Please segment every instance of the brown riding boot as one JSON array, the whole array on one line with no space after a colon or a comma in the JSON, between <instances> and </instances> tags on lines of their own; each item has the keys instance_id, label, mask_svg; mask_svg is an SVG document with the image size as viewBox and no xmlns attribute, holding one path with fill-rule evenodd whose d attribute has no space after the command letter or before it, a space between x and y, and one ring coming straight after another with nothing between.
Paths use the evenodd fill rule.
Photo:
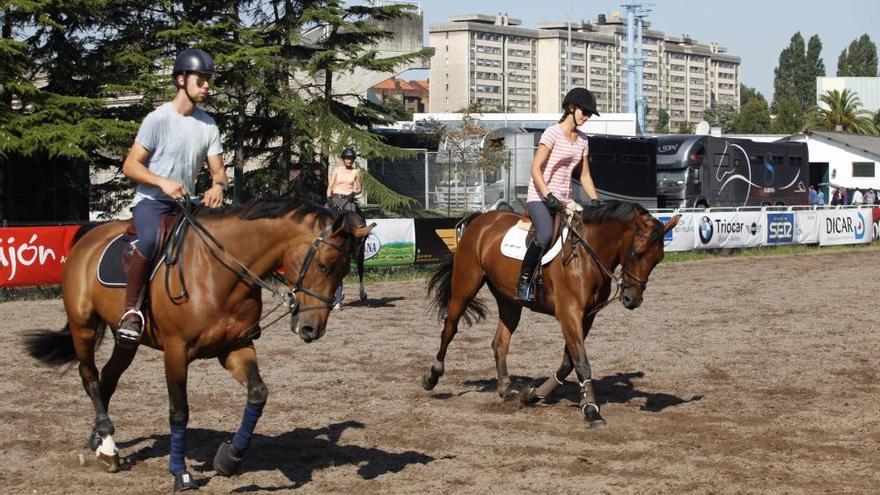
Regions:
<instances>
[{"instance_id":1,"label":"brown riding boot","mask_svg":"<svg viewBox=\"0 0 880 495\"><path fill-rule=\"evenodd\" d=\"M126 310L120 322L116 338L117 344L126 348L134 348L138 343L143 332L144 318L140 310L140 297L149 275L151 260L144 257L136 248L131 258L127 278L125 305Z\"/></svg>"}]
</instances>

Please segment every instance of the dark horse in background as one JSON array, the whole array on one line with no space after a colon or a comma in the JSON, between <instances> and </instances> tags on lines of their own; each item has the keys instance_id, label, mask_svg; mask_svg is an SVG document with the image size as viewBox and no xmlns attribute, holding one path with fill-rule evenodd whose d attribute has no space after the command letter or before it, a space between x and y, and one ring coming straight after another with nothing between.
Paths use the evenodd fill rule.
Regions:
<instances>
[{"instance_id":1,"label":"dark horse in background","mask_svg":"<svg viewBox=\"0 0 880 495\"><path fill-rule=\"evenodd\" d=\"M336 195L327 201L326 207L338 214L348 211L354 213L360 220L360 226L366 225L366 220L355 199L354 194L344 196ZM364 284L364 266L366 239L364 239L356 249L355 256L356 267L359 278L359 296L361 301L367 300L367 295ZM340 308L344 298L343 285L341 282L335 297L336 300L335 307Z\"/></svg>"},{"instance_id":2,"label":"dark horse in background","mask_svg":"<svg viewBox=\"0 0 880 495\"><path fill-rule=\"evenodd\" d=\"M589 207L583 212L575 212L566 244L560 254L542 269L542 275L531 310L555 316L561 325L565 343L561 367L537 389L530 388L521 392L520 397L524 404L533 404L551 394L575 368L581 392L580 407L589 426L604 425L591 383L592 375L584 344L598 310L608 303L612 277L618 282L619 298L626 308L635 309L640 305L649 275L664 256L663 243L664 235L677 224L680 216L673 217L665 226L636 203L610 201L598 207ZM493 211L476 216L465 228L451 261L441 266L429 281L429 293L434 292L433 302L441 319L445 316L440 345L435 362L422 378L423 388L431 391L444 372L444 362L448 346L454 337L462 317L469 324L485 317L486 307L476 296L484 283L488 285L498 305L499 317L497 331L492 343L496 363L499 394L506 399L511 386L506 363L510 340L520 320L523 306L514 301L515 288L520 270L521 261L503 256L499 247L505 234L521 217L513 213ZM619 279L613 273L618 264L623 268Z\"/></svg>"},{"instance_id":3,"label":"dark horse in background","mask_svg":"<svg viewBox=\"0 0 880 495\"><path fill-rule=\"evenodd\" d=\"M168 392L171 436L169 467L175 478L175 492L197 487L185 466L185 437L189 414L187 398L187 372L190 361L203 358L217 358L236 380L247 388L247 404L241 425L233 439L220 445L213 465L219 474L230 475L238 470L267 397L268 391L259 373L253 338L258 334L263 305L262 289L273 290L283 315L290 313L290 328L308 343L323 336L336 288L349 270L351 256L373 226L364 227L350 214L333 216L327 209L299 200L257 200L247 205L199 211L184 240L178 262L170 267L161 265L148 289L148 302L145 306L146 324L141 343L164 352L164 365ZM102 287L96 277L98 260L106 245L126 229L126 222L112 222L94 227L75 242L65 265L61 287L68 323L61 332L35 331L25 338L31 355L48 363L62 363L77 360L83 385L94 407L96 421L89 444L109 472L119 470L118 450L113 439L114 427L108 415L109 403L122 373L130 366L137 348L127 350L116 346L99 376L95 361L95 350L107 326L115 326L122 316L124 289ZM281 268L290 290L285 295L261 281ZM207 242L204 233L209 233L218 243ZM196 232L196 224L205 229Z\"/></svg>"}]
</instances>

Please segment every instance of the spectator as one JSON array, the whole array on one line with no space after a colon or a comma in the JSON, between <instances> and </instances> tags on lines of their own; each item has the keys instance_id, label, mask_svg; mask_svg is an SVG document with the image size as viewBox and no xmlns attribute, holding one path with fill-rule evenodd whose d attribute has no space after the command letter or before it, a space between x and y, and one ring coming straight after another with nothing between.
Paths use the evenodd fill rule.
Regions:
<instances>
[{"instance_id":1,"label":"spectator","mask_svg":"<svg viewBox=\"0 0 880 495\"><path fill-rule=\"evenodd\" d=\"M854 205L860 205L864 204L864 198L862 192L857 188L853 192L851 204Z\"/></svg>"},{"instance_id":2,"label":"spectator","mask_svg":"<svg viewBox=\"0 0 880 495\"><path fill-rule=\"evenodd\" d=\"M843 202L842 197L843 199L843 195L841 189L841 188L836 188L833 193L831 198L830 205L834 206L838 206L842 204Z\"/></svg>"},{"instance_id":3,"label":"spectator","mask_svg":"<svg viewBox=\"0 0 880 495\"><path fill-rule=\"evenodd\" d=\"M814 184L809 187L808 196L808 205L811 206L815 206L817 203L817 188Z\"/></svg>"},{"instance_id":4,"label":"spectator","mask_svg":"<svg viewBox=\"0 0 880 495\"><path fill-rule=\"evenodd\" d=\"M867 205L873 205L878 202L877 201L877 196L873 188L869 188L867 192L864 195L864 203Z\"/></svg>"},{"instance_id":5,"label":"spectator","mask_svg":"<svg viewBox=\"0 0 880 495\"><path fill-rule=\"evenodd\" d=\"M825 204L825 196L823 190L817 187L817 203L816 201L817 206L824 206Z\"/></svg>"}]
</instances>

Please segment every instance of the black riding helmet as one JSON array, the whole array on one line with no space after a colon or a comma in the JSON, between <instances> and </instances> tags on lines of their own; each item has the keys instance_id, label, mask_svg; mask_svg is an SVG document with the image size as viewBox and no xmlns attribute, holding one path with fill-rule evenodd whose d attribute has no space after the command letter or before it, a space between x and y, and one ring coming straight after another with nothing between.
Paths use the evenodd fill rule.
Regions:
<instances>
[{"instance_id":1,"label":"black riding helmet","mask_svg":"<svg viewBox=\"0 0 880 495\"><path fill-rule=\"evenodd\" d=\"M595 97L592 92L587 89L578 87L571 90L566 94L562 104L563 111L565 111L569 103L571 103L582 109L583 112L589 115L601 116L596 109L596 102Z\"/></svg>"},{"instance_id":2,"label":"black riding helmet","mask_svg":"<svg viewBox=\"0 0 880 495\"><path fill-rule=\"evenodd\" d=\"M340 156L340 157L344 159L347 158L355 159L357 158L357 154L355 150L350 147L346 147L342 152Z\"/></svg>"},{"instance_id":3,"label":"black riding helmet","mask_svg":"<svg viewBox=\"0 0 880 495\"><path fill-rule=\"evenodd\" d=\"M200 49L191 48L184 50L177 55L174 66L172 75L176 86L176 76L179 74L186 76L187 73L193 72L210 75L214 75L214 66L212 57L206 52Z\"/></svg>"}]
</instances>

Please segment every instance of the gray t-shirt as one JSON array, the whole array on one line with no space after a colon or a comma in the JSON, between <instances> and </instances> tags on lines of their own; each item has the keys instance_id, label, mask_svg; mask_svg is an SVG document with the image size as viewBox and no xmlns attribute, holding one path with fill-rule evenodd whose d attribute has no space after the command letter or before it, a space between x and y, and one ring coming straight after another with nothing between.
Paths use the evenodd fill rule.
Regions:
<instances>
[{"instance_id":1,"label":"gray t-shirt","mask_svg":"<svg viewBox=\"0 0 880 495\"><path fill-rule=\"evenodd\" d=\"M218 128L213 118L203 111L197 108L191 116L185 116L178 113L170 103L166 103L148 114L141 125L135 140L150 152L148 167L151 172L162 177L181 183L191 196L195 195L195 181L202 164L208 156L218 155L223 152ZM133 207L143 199L171 199L158 187L139 184L136 188L135 196L131 206Z\"/></svg>"}]
</instances>

